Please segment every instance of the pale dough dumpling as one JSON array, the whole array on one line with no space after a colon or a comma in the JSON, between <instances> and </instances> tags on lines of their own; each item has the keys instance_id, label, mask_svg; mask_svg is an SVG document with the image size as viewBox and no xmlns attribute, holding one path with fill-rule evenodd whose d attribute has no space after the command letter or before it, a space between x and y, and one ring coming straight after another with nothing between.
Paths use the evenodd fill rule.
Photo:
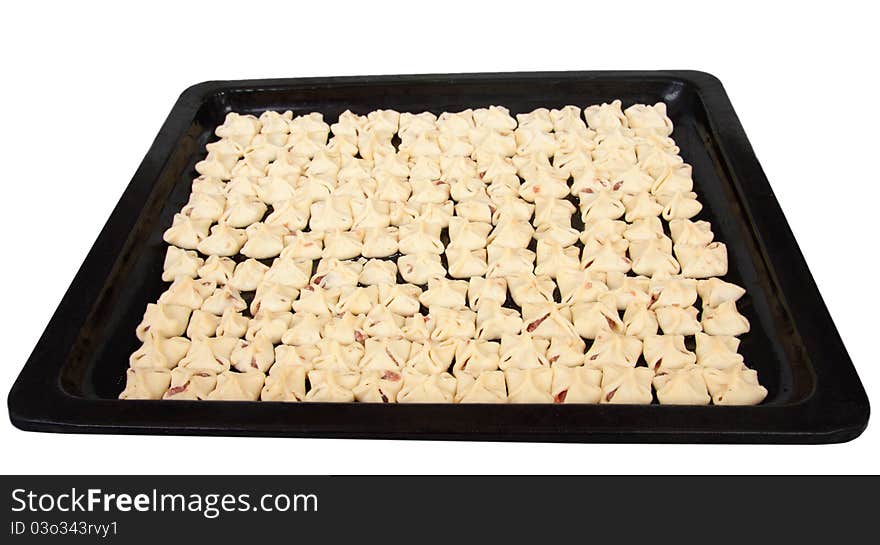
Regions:
<instances>
[{"instance_id":1,"label":"pale dough dumpling","mask_svg":"<svg viewBox=\"0 0 880 545\"><path fill-rule=\"evenodd\" d=\"M209 395L216 387L216 374L208 371L201 371L178 367L170 372L171 381L168 390L162 395L162 399L171 400L202 400L207 399Z\"/></svg>"},{"instance_id":2,"label":"pale dough dumpling","mask_svg":"<svg viewBox=\"0 0 880 545\"><path fill-rule=\"evenodd\" d=\"M192 311L191 307L168 304L159 304L149 303L142 319L136 330L138 340L144 341L147 335L151 332L165 338L181 336L186 329Z\"/></svg>"},{"instance_id":3,"label":"pale dough dumpling","mask_svg":"<svg viewBox=\"0 0 880 545\"><path fill-rule=\"evenodd\" d=\"M564 367L553 368L553 377L551 391L554 403L565 403L569 404L580 403L594 404L599 402L602 394L601 381L603 374L601 370L583 367L568 368Z\"/></svg>"},{"instance_id":4,"label":"pale dough dumpling","mask_svg":"<svg viewBox=\"0 0 880 545\"><path fill-rule=\"evenodd\" d=\"M748 319L737 311L735 300L729 300L722 303L716 307L704 306L702 318L702 326L704 331L711 335L733 336L745 334L750 330L750 325Z\"/></svg>"},{"instance_id":5,"label":"pale dough dumpling","mask_svg":"<svg viewBox=\"0 0 880 545\"><path fill-rule=\"evenodd\" d=\"M457 379L457 389L454 398L455 403L507 403L507 391L504 373L500 371L486 371L475 377L468 374L459 375Z\"/></svg>"},{"instance_id":6,"label":"pale dough dumpling","mask_svg":"<svg viewBox=\"0 0 880 545\"><path fill-rule=\"evenodd\" d=\"M242 401L254 401L258 400L265 381L265 374L261 372L256 372L240 373L232 371L225 371L217 376L217 384L215 389L208 394L207 400Z\"/></svg>"},{"instance_id":7,"label":"pale dough dumpling","mask_svg":"<svg viewBox=\"0 0 880 545\"><path fill-rule=\"evenodd\" d=\"M119 395L119 399L160 399L169 387L171 379L171 375L169 371L165 369L133 368L129 368L126 372L126 384L125 388Z\"/></svg>"},{"instance_id":8,"label":"pale dough dumpling","mask_svg":"<svg viewBox=\"0 0 880 545\"><path fill-rule=\"evenodd\" d=\"M546 368L531 368L527 369L513 368L505 369L504 374L507 383L508 399L509 403L553 403L554 401L551 391L554 370L546 366Z\"/></svg>"},{"instance_id":9,"label":"pale dough dumpling","mask_svg":"<svg viewBox=\"0 0 880 545\"><path fill-rule=\"evenodd\" d=\"M653 399L651 388L654 374L651 370L645 367L631 367L612 365L604 368L601 383L602 389L600 403L607 404L650 404Z\"/></svg>"},{"instance_id":10,"label":"pale dough dumpling","mask_svg":"<svg viewBox=\"0 0 880 545\"><path fill-rule=\"evenodd\" d=\"M704 369L703 375L714 405L757 405L767 396L767 390L758 383L757 372L742 365L730 367L726 370L712 369Z\"/></svg>"},{"instance_id":11,"label":"pale dough dumpling","mask_svg":"<svg viewBox=\"0 0 880 545\"><path fill-rule=\"evenodd\" d=\"M709 405L710 398L704 378L704 370L694 365L656 375L653 381L657 394L658 401L662 404L687 405Z\"/></svg>"},{"instance_id":12,"label":"pale dough dumpling","mask_svg":"<svg viewBox=\"0 0 880 545\"><path fill-rule=\"evenodd\" d=\"M406 368L403 373L403 386L397 398L398 403L453 403L457 382L456 378L448 373L444 373L432 375L425 375Z\"/></svg>"}]
</instances>

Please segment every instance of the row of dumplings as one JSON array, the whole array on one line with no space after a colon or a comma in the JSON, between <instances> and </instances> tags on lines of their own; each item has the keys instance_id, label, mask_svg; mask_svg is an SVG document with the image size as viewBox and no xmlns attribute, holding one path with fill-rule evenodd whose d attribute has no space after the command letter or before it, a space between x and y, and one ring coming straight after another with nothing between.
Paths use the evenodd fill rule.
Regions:
<instances>
[{"instance_id":1,"label":"row of dumplings","mask_svg":"<svg viewBox=\"0 0 880 545\"><path fill-rule=\"evenodd\" d=\"M666 236L658 218L645 218L632 224L608 219L589 222L583 232L556 224L546 224L535 230L527 220L505 222L494 225L451 216L448 226L449 245L444 245L442 224L429 222L416 222L396 227L361 230L287 233L280 227L258 222L243 230L215 224L210 234L193 246L208 258L234 257L239 254L257 260L279 257L293 261L311 259L344 260L362 257L373 259L397 255L402 274L412 273L414 263L436 271L440 256L445 254L450 275L455 278L506 276L527 272L555 276L560 269L629 273L653 277L681 274L689 278L706 278L725 275L728 267L727 248L722 242L712 242L713 235L707 222L683 219L670 222L671 238ZM176 237L166 259L166 265L200 269L204 260L191 248L199 236L184 239ZM534 237L537 241L535 252L528 248ZM581 248L575 245L579 239L583 243Z\"/></svg>"},{"instance_id":2,"label":"row of dumplings","mask_svg":"<svg viewBox=\"0 0 880 545\"><path fill-rule=\"evenodd\" d=\"M477 336L515 333L522 329L555 332L545 336L576 335L590 339L599 331L608 330L643 337L657 332L658 327L666 333L691 335L700 331L721 335L740 335L749 331L749 322L737 309L736 302L746 293L742 288L717 278L697 280L680 276L634 277L616 273L594 273L589 270L560 269L556 277L525 272L502 277L472 277L468 281L434 277L426 278L426 290L414 283L397 284L397 265L389 261L339 261L332 267L322 260L313 276L310 261L299 261L286 268L284 260L276 260L270 268L254 259L234 264L230 262L223 275L193 277L208 264L198 268L166 267L164 277L174 281L158 300L160 304L181 306L220 320L226 312L241 313L249 309L255 320L262 314L290 313L327 316L365 315L370 321L386 321L387 328L420 312L423 307L433 310L441 307L458 312L458 322L470 324ZM249 306L241 292L255 291ZM505 308L509 295L520 310ZM699 295L702 302L702 318L695 305Z\"/></svg>"},{"instance_id":3,"label":"row of dumplings","mask_svg":"<svg viewBox=\"0 0 880 545\"><path fill-rule=\"evenodd\" d=\"M492 360L493 350L498 350L498 344L484 341L463 341L451 347L419 347L418 351L436 358L446 357L450 364L455 360L452 374L440 366L433 373L412 365L401 366L394 364L394 341L380 340L374 352L388 352L387 362L352 368L329 364L318 355L311 361L300 355L311 351L285 345L275 347L277 361L266 372L258 370L243 372L217 369L215 365L191 365L196 359L171 369L132 367L127 372L127 384L120 399L140 399L270 401L481 403L622 403L647 404L653 402L652 385L661 404L705 405L736 405L760 403L767 391L758 384L756 373L745 366L736 351L736 338L698 337L696 355L685 349L683 337L661 336L646 339L644 346L648 366L630 366L613 363L593 363L587 366L541 365L530 366L514 365L499 368L498 361L515 362L519 360Z\"/></svg>"}]
</instances>

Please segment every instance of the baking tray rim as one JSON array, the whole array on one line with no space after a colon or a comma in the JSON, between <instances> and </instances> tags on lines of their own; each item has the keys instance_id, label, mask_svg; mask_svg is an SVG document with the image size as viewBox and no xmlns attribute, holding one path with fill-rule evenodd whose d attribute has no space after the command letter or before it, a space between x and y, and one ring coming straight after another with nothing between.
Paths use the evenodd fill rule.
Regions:
<instances>
[{"instance_id":1,"label":"baking tray rim","mask_svg":"<svg viewBox=\"0 0 880 545\"><path fill-rule=\"evenodd\" d=\"M700 442L831 443L849 441L864 432L870 413L868 398L792 233L720 80L712 74L691 70L660 70L656 71L601 71L519 72L316 77L285 79L207 81L190 86L181 94L73 280L8 395L8 407L11 423L22 430L76 433L148 433L152 434L344 437L492 440L520 440L558 442ZM143 204L138 191L160 175L176 142L182 138L204 101L219 94L296 87L455 82L513 79L633 79L678 82L691 87L703 103L711 131L742 202L748 205L753 234L759 239L770 271L795 325L805 339L816 339L810 334L822 332L822 351L834 354L835 358L811 357L816 387L808 396L793 404L731 407L504 405L504 413L497 413L498 406L481 406L481 411L469 411L458 428L446 428L452 416L438 426L415 417L418 413L461 411L460 407L437 405L400 406L358 405L359 414L376 418L359 420L355 430L351 421L333 421L334 414L351 412L351 404L320 403L288 405L305 414L284 422L257 417L262 411L277 417L280 403L126 401L85 398L70 394L62 386L59 377L82 324L70 316L86 317L95 302L94 296L109 277ZM179 412L202 412L207 404L216 418L205 421L180 421ZM743 193L738 180L747 176L752 193ZM522 414L524 421L517 421L510 413ZM504 414L503 425L492 419ZM770 228L774 237L760 236ZM651 415L659 410L662 418Z\"/></svg>"}]
</instances>

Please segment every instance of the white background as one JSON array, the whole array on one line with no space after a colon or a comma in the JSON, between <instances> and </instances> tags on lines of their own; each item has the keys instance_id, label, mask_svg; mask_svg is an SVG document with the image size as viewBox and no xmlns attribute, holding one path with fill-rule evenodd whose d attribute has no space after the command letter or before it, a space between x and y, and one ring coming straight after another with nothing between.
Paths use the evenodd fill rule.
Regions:
<instances>
[{"instance_id":1,"label":"white background","mask_svg":"<svg viewBox=\"0 0 880 545\"><path fill-rule=\"evenodd\" d=\"M45 6L20 1L5 6L0 43L3 59L0 90L4 248L0 279L4 302L0 317L0 380L4 397L179 93L190 84L210 79L481 71L690 68L711 72L723 81L793 230L869 394L880 392L880 368L877 359L878 287L878 162L880 158L876 18L866 8L837 1L832 11L792 5L729 3L718 9L710 3L606 2L596 5L542 0L521 8L444 0L440 3L407 2L380 8L377 2L277 2L212 2L204 7L184 2L87 6L81 2ZM21 432L10 425L4 404L0 433L2 470L14 473L100 473L601 472L768 472L876 472L880 445L880 426L875 421L862 436L849 444L821 446L574 445L58 435Z\"/></svg>"}]
</instances>

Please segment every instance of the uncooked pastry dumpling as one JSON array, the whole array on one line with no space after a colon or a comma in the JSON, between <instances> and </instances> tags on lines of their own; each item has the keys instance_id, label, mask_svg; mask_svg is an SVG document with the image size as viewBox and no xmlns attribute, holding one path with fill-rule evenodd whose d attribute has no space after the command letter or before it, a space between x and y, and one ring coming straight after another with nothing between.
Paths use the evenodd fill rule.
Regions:
<instances>
[{"instance_id":1,"label":"uncooked pastry dumpling","mask_svg":"<svg viewBox=\"0 0 880 545\"><path fill-rule=\"evenodd\" d=\"M660 327L665 335L693 335L703 330L697 318L698 310L693 307L664 306L656 308L655 311Z\"/></svg>"},{"instance_id":2,"label":"uncooked pastry dumpling","mask_svg":"<svg viewBox=\"0 0 880 545\"><path fill-rule=\"evenodd\" d=\"M226 208L220 219L220 223L237 228L243 228L261 220L268 209L265 203L254 196L244 195L238 195L227 199Z\"/></svg>"},{"instance_id":3,"label":"uncooked pastry dumpling","mask_svg":"<svg viewBox=\"0 0 880 545\"><path fill-rule=\"evenodd\" d=\"M604 332L623 333L625 330L625 326L620 318L613 296L603 295L597 301L577 303L571 306L574 327L580 336L587 339L595 339Z\"/></svg>"},{"instance_id":4,"label":"uncooked pastry dumpling","mask_svg":"<svg viewBox=\"0 0 880 545\"><path fill-rule=\"evenodd\" d=\"M461 339L473 338L476 333L476 314L467 307L454 308L436 307L429 310L429 316L433 323L433 328L431 332L431 339L441 341L452 338Z\"/></svg>"},{"instance_id":5,"label":"uncooked pastry dumpling","mask_svg":"<svg viewBox=\"0 0 880 545\"><path fill-rule=\"evenodd\" d=\"M676 219L689 219L695 216L702 210L702 206L697 199L696 193L685 191L677 191L673 193L664 193L655 195L657 199L663 206L662 217L668 221Z\"/></svg>"},{"instance_id":6,"label":"uncooked pastry dumpling","mask_svg":"<svg viewBox=\"0 0 880 545\"><path fill-rule=\"evenodd\" d=\"M644 134L654 132L666 136L672 133L673 129L673 125L666 113L666 103L659 102L652 106L637 104L629 107L623 112L628 122L629 127L635 130L637 134Z\"/></svg>"},{"instance_id":7,"label":"uncooked pastry dumpling","mask_svg":"<svg viewBox=\"0 0 880 545\"><path fill-rule=\"evenodd\" d=\"M204 337L211 337L215 335L218 326L220 322L220 317L208 312L201 310L194 310L192 314L186 330L186 334L188 338L193 339Z\"/></svg>"},{"instance_id":8,"label":"uncooked pastry dumpling","mask_svg":"<svg viewBox=\"0 0 880 545\"><path fill-rule=\"evenodd\" d=\"M427 375L406 368L403 372L403 386L398 395L397 403L452 403L454 398L457 384L456 378L447 373Z\"/></svg>"},{"instance_id":9,"label":"uncooked pastry dumpling","mask_svg":"<svg viewBox=\"0 0 880 545\"><path fill-rule=\"evenodd\" d=\"M275 363L271 368L261 391L260 397L261 401L278 401L295 402L304 401L306 394L306 376L309 371L305 366Z\"/></svg>"},{"instance_id":10,"label":"uncooked pastry dumpling","mask_svg":"<svg viewBox=\"0 0 880 545\"><path fill-rule=\"evenodd\" d=\"M481 249L469 250L454 247L450 245L446 250L446 255L448 267L448 273L452 278L461 279L479 278L486 274L488 269L487 254L487 249Z\"/></svg>"},{"instance_id":11,"label":"uncooked pastry dumpling","mask_svg":"<svg viewBox=\"0 0 880 545\"><path fill-rule=\"evenodd\" d=\"M165 231L163 235L163 240L168 243L178 247L190 250L195 250L198 246L208 235L212 221L207 219L195 219L179 213L174 215L172 226Z\"/></svg>"},{"instance_id":12,"label":"uncooked pastry dumpling","mask_svg":"<svg viewBox=\"0 0 880 545\"><path fill-rule=\"evenodd\" d=\"M363 271L365 261L358 261L340 260L332 258L326 258L320 260L317 265L311 283L313 285L328 289L351 287L356 286Z\"/></svg>"},{"instance_id":13,"label":"uncooked pastry dumpling","mask_svg":"<svg viewBox=\"0 0 880 545\"><path fill-rule=\"evenodd\" d=\"M651 389L654 373L646 367L628 367L616 365L604 367L601 383L602 389L600 403L617 404L650 404L653 400Z\"/></svg>"},{"instance_id":14,"label":"uncooked pastry dumpling","mask_svg":"<svg viewBox=\"0 0 880 545\"><path fill-rule=\"evenodd\" d=\"M258 288L252 301L250 307L251 314L256 315L261 312L283 312L290 311L294 302L297 298L299 291L295 288L278 283L263 282Z\"/></svg>"},{"instance_id":15,"label":"uncooked pastry dumpling","mask_svg":"<svg viewBox=\"0 0 880 545\"><path fill-rule=\"evenodd\" d=\"M210 235L203 239L198 245L199 252L211 256L213 255L226 257L233 256L239 252L247 240L247 234L245 230L232 227L228 224L221 223L211 227Z\"/></svg>"},{"instance_id":16,"label":"uncooked pastry dumpling","mask_svg":"<svg viewBox=\"0 0 880 545\"><path fill-rule=\"evenodd\" d=\"M389 309L380 304L375 306L365 315L364 324L364 333L370 337L389 338L398 338L403 337L403 332L401 328L404 323L404 318L391 312Z\"/></svg>"},{"instance_id":17,"label":"uncooked pastry dumpling","mask_svg":"<svg viewBox=\"0 0 880 545\"><path fill-rule=\"evenodd\" d=\"M600 105L595 105L585 108L583 114L586 121L590 128L597 131L609 131L627 127L628 121L621 108L622 104L620 100L615 100L610 103L604 103Z\"/></svg>"},{"instance_id":18,"label":"uncooked pastry dumpling","mask_svg":"<svg viewBox=\"0 0 880 545\"><path fill-rule=\"evenodd\" d=\"M299 231L284 237L284 248L280 256L287 258L316 260L322 258L323 246L323 232L305 232Z\"/></svg>"},{"instance_id":19,"label":"uncooked pastry dumpling","mask_svg":"<svg viewBox=\"0 0 880 545\"><path fill-rule=\"evenodd\" d=\"M498 277L504 277L509 279L512 276L532 273L534 269L534 263L537 255L532 251L525 248L509 247L501 247L494 244L490 244L487 249L488 259L488 266L486 274L487 278Z\"/></svg>"},{"instance_id":20,"label":"uncooked pastry dumpling","mask_svg":"<svg viewBox=\"0 0 880 545\"><path fill-rule=\"evenodd\" d=\"M330 289L310 285L303 289L299 294L299 298L291 302L291 307L295 314L304 313L325 316L330 316L337 313L337 303L341 294L340 289Z\"/></svg>"},{"instance_id":21,"label":"uncooked pastry dumpling","mask_svg":"<svg viewBox=\"0 0 880 545\"><path fill-rule=\"evenodd\" d=\"M503 370L512 369L527 369L549 367L549 362L545 355L550 344L548 340L534 338L528 331L517 335L502 335L500 346L500 358L499 367Z\"/></svg>"},{"instance_id":22,"label":"uncooked pastry dumpling","mask_svg":"<svg viewBox=\"0 0 880 545\"><path fill-rule=\"evenodd\" d=\"M589 270L573 269L564 269L557 272L556 280L559 289L562 303L570 304L592 302L596 301L604 294L608 292L608 288L604 281L604 275Z\"/></svg>"},{"instance_id":23,"label":"uncooked pastry dumpling","mask_svg":"<svg viewBox=\"0 0 880 545\"><path fill-rule=\"evenodd\" d=\"M139 368L129 368L126 372L126 384L125 388L119 395L119 399L160 399L168 388L171 380L171 375L169 371L165 369Z\"/></svg>"},{"instance_id":24,"label":"uncooked pastry dumpling","mask_svg":"<svg viewBox=\"0 0 880 545\"><path fill-rule=\"evenodd\" d=\"M398 237L399 235L397 227L385 227L383 228L374 228L364 229L364 237L361 252L364 257L370 258L389 257L398 251L399 246Z\"/></svg>"},{"instance_id":25,"label":"uncooked pastry dumpling","mask_svg":"<svg viewBox=\"0 0 880 545\"><path fill-rule=\"evenodd\" d=\"M227 285L233 276L236 265L235 261L227 257L213 256L209 256L201 267L197 270L199 278L210 282L214 282L218 285Z\"/></svg>"},{"instance_id":26,"label":"uncooked pastry dumpling","mask_svg":"<svg viewBox=\"0 0 880 545\"><path fill-rule=\"evenodd\" d=\"M674 219L668 222L672 240L675 244L679 244L691 246L705 246L713 241L714 235L708 222L700 220L695 222L688 219Z\"/></svg>"},{"instance_id":27,"label":"uncooked pastry dumpling","mask_svg":"<svg viewBox=\"0 0 880 545\"><path fill-rule=\"evenodd\" d=\"M311 361L315 370L328 370L346 372L356 372L364 355L365 349L360 343L343 344L333 339L323 338L315 347L319 351Z\"/></svg>"},{"instance_id":28,"label":"uncooked pastry dumpling","mask_svg":"<svg viewBox=\"0 0 880 545\"><path fill-rule=\"evenodd\" d=\"M479 340L499 340L505 335L514 335L520 332L523 327L523 321L518 310L503 307L497 302L487 301L478 308L476 321L477 325L476 335Z\"/></svg>"},{"instance_id":29,"label":"uncooked pastry dumpling","mask_svg":"<svg viewBox=\"0 0 880 545\"><path fill-rule=\"evenodd\" d=\"M365 234L363 230L359 229L354 229L346 231L334 230L324 232L324 248L322 254L322 258L343 260L356 258L362 255L363 249L363 239Z\"/></svg>"},{"instance_id":30,"label":"uncooked pastry dumpling","mask_svg":"<svg viewBox=\"0 0 880 545\"><path fill-rule=\"evenodd\" d=\"M758 381L757 372L748 368L744 365L730 367L726 370L712 369L704 369L703 375L714 405L755 405L764 400L768 392Z\"/></svg>"},{"instance_id":31,"label":"uncooked pastry dumpling","mask_svg":"<svg viewBox=\"0 0 880 545\"><path fill-rule=\"evenodd\" d=\"M428 289L421 293L419 300L421 304L430 309L437 307L457 308L465 305L468 287L468 282L459 280L451 280L439 278L429 279L428 285Z\"/></svg>"},{"instance_id":32,"label":"uncooked pastry dumpling","mask_svg":"<svg viewBox=\"0 0 880 545\"><path fill-rule=\"evenodd\" d=\"M320 315L299 311L294 313L288 329L282 336L282 342L287 345L300 346L315 346L321 339L321 335L324 326L329 320L329 316Z\"/></svg>"},{"instance_id":33,"label":"uncooked pastry dumpling","mask_svg":"<svg viewBox=\"0 0 880 545\"><path fill-rule=\"evenodd\" d=\"M505 377L503 372L499 371L486 371L475 377L468 374L459 375L457 379L457 388L454 399L456 403L507 403L507 393Z\"/></svg>"},{"instance_id":34,"label":"uncooked pastry dumpling","mask_svg":"<svg viewBox=\"0 0 880 545\"><path fill-rule=\"evenodd\" d=\"M750 325L748 319L737 311L735 300L727 300L716 307L706 306L703 307L702 318L701 322L703 329L707 334L714 335L733 336L745 334L750 330Z\"/></svg>"},{"instance_id":35,"label":"uncooked pastry dumpling","mask_svg":"<svg viewBox=\"0 0 880 545\"><path fill-rule=\"evenodd\" d=\"M199 279L195 279L187 277L178 277L164 293L158 299L159 304L184 306L194 310L200 308L207 297L213 293L216 287L215 283Z\"/></svg>"},{"instance_id":36,"label":"uncooked pastry dumpling","mask_svg":"<svg viewBox=\"0 0 880 545\"><path fill-rule=\"evenodd\" d=\"M476 377L483 373L498 370L500 362L500 343L496 342L480 340L467 340L456 343L455 354L455 361L452 372L455 376L460 377L463 373Z\"/></svg>"},{"instance_id":37,"label":"uncooked pastry dumpling","mask_svg":"<svg viewBox=\"0 0 880 545\"><path fill-rule=\"evenodd\" d=\"M411 353L412 343L405 339L390 339L366 338L364 346L364 354L359 363L360 371L390 371L399 372L407 363Z\"/></svg>"},{"instance_id":38,"label":"uncooked pastry dumpling","mask_svg":"<svg viewBox=\"0 0 880 545\"><path fill-rule=\"evenodd\" d=\"M299 289L305 288L310 283L312 268L312 261L287 257L282 256L274 259L271 266L266 269L261 282L275 283Z\"/></svg>"},{"instance_id":39,"label":"uncooked pastry dumpling","mask_svg":"<svg viewBox=\"0 0 880 545\"><path fill-rule=\"evenodd\" d=\"M686 348L684 335L653 335L646 337L643 341L643 354L648 367L658 374L693 365L697 360L697 356ZM697 337L701 337L702 333L697 333Z\"/></svg>"},{"instance_id":40,"label":"uncooked pastry dumpling","mask_svg":"<svg viewBox=\"0 0 880 545\"><path fill-rule=\"evenodd\" d=\"M681 266L682 275L689 278L708 278L714 276L725 276L728 270L727 249L723 243L713 242L705 246L693 246L676 244L674 248L675 254Z\"/></svg>"},{"instance_id":41,"label":"uncooked pastry dumpling","mask_svg":"<svg viewBox=\"0 0 880 545\"><path fill-rule=\"evenodd\" d=\"M393 261L389 261L374 259L370 259L364 265L358 278L359 283L366 286L373 285L395 285L397 276L397 266Z\"/></svg>"},{"instance_id":42,"label":"uncooked pastry dumpling","mask_svg":"<svg viewBox=\"0 0 880 545\"><path fill-rule=\"evenodd\" d=\"M481 277L472 277L468 284L468 304L472 310L477 310L483 302L492 301L502 305L507 300L507 280L503 278L492 278L488 279Z\"/></svg>"},{"instance_id":43,"label":"uncooked pastry dumpling","mask_svg":"<svg viewBox=\"0 0 880 545\"><path fill-rule=\"evenodd\" d=\"M713 277L705 280L700 280L696 282L696 289L704 306L715 307L729 301L738 301L745 293L745 289L732 283L726 282L718 278Z\"/></svg>"},{"instance_id":44,"label":"uncooked pastry dumpling","mask_svg":"<svg viewBox=\"0 0 880 545\"><path fill-rule=\"evenodd\" d=\"M650 290L651 300L650 307L654 308L673 305L683 307L688 307L694 305L696 301L698 288L696 280L678 277L659 277L651 279L650 286Z\"/></svg>"},{"instance_id":45,"label":"uncooked pastry dumpling","mask_svg":"<svg viewBox=\"0 0 880 545\"><path fill-rule=\"evenodd\" d=\"M577 336L577 333L571 321L572 316L570 307L566 304L561 304L553 302L544 302L522 305L523 331L529 333L538 338L545 338Z\"/></svg>"},{"instance_id":46,"label":"uncooked pastry dumpling","mask_svg":"<svg viewBox=\"0 0 880 545\"><path fill-rule=\"evenodd\" d=\"M416 342L410 345L409 341L404 341L410 348L408 355L405 356L405 363L407 368L414 370L419 373L428 375L435 374L439 374L447 372L453 360L456 349L456 339L449 339L442 341L429 340L423 343Z\"/></svg>"},{"instance_id":47,"label":"uncooked pastry dumpling","mask_svg":"<svg viewBox=\"0 0 880 545\"><path fill-rule=\"evenodd\" d=\"M136 335L139 340L144 341L149 333L165 338L182 336L186 328L192 311L191 307L178 305L149 303L141 321L136 330Z\"/></svg>"},{"instance_id":48,"label":"uncooked pastry dumpling","mask_svg":"<svg viewBox=\"0 0 880 545\"><path fill-rule=\"evenodd\" d=\"M650 279L642 276L632 277L617 273L609 273L605 275L605 282L609 290L608 294L613 298L619 310L624 310L629 306L633 304L650 304L651 299L649 294L650 286Z\"/></svg>"},{"instance_id":49,"label":"uncooked pastry dumpling","mask_svg":"<svg viewBox=\"0 0 880 545\"><path fill-rule=\"evenodd\" d=\"M524 273L514 274L507 277L507 285L510 290L510 296L517 305L522 306L531 303L539 303L553 300L553 292L556 288L556 285L550 277L546 275L537 276L528 271ZM498 279L489 277L488 281L494 281Z\"/></svg>"},{"instance_id":50,"label":"uncooked pastry dumpling","mask_svg":"<svg viewBox=\"0 0 880 545\"><path fill-rule=\"evenodd\" d=\"M554 403L596 403L600 401L602 391L601 386L602 370L583 367L558 367L553 369L553 377L551 391Z\"/></svg>"},{"instance_id":51,"label":"uncooked pastry dumpling","mask_svg":"<svg viewBox=\"0 0 880 545\"><path fill-rule=\"evenodd\" d=\"M265 377L264 373L258 371L245 373L241 373L233 371L225 371L217 376L217 384L215 389L208 395L207 399L212 400L235 401L254 401L258 400L265 381Z\"/></svg>"},{"instance_id":52,"label":"uncooked pastry dumpling","mask_svg":"<svg viewBox=\"0 0 880 545\"><path fill-rule=\"evenodd\" d=\"M525 369L512 367L505 369L504 374L507 383L508 399L509 403L553 403L554 401L551 391L554 370L548 367L544 368L531 368Z\"/></svg>"},{"instance_id":53,"label":"uncooked pastry dumpling","mask_svg":"<svg viewBox=\"0 0 880 545\"><path fill-rule=\"evenodd\" d=\"M585 343L579 336L575 335L563 336L552 337L546 354L547 360L552 367L575 367L582 366L584 362Z\"/></svg>"},{"instance_id":54,"label":"uncooked pastry dumpling","mask_svg":"<svg viewBox=\"0 0 880 545\"><path fill-rule=\"evenodd\" d=\"M423 292L418 286L407 284L402 284L386 285L380 284L377 288L377 302L395 314L403 316L411 316L419 312L421 307L420 298ZM430 279L429 283L435 280L442 280L440 279Z\"/></svg>"},{"instance_id":55,"label":"uncooked pastry dumpling","mask_svg":"<svg viewBox=\"0 0 880 545\"><path fill-rule=\"evenodd\" d=\"M215 389L217 380L216 374L208 371L203 371L177 367L170 372L170 377L171 381L167 391L163 394L162 399L171 400L202 400L207 399L209 394Z\"/></svg>"},{"instance_id":56,"label":"uncooked pastry dumpling","mask_svg":"<svg viewBox=\"0 0 880 545\"><path fill-rule=\"evenodd\" d=\"M444 250L444 246L440 239L442 229L441 225L424 221L414 221L414 222L399 226L399 239L398 243L399 251L404 254L414 254L423 253L442 254Z\"/></svg>"},{"instance_id":57,"label":"uncooked pastry dumpling","mask_svg":"<svg viewBox=\"0 0 880 545\"><path fill-rule=\"evenodd\" d=\"M584 361L587 367L604 368L610 365L631 367L635 365L642 351L642 341L638 338L610 332L603 332L598 335L586 353Z\"/></svg>"},{"instance_id":58,"label":"uncooked pastry dumpling","mask_svg":"<svg viewBox=\"0 0 880 545\"><path fill-rule=\"evenodd\" d=\"M290 328L293 318L293 314L289 312L277 312L263 311L250 320L245 336L246 340L253 340L258 336L262 336L274 344L280 343L285 332Z\"/></svg>"},{"instance_id":59,"label":"uncooked pastry dumpling","mask_svg":"<svg viewBox=\"0 0 880 545\"><path fill-rule=\"evenodd\" d=\"M657 393L657 397L660 404L688 405L709 405L710 398L704 378L704 370L692 365L655 376L653 383Z\"/></svg>"},{"instance_id":60,"label":"uncooked pastry dumpling","mask_svg":"<svg viewBox=\"0 0 880 545\"><path fill-rule=\"evenodd\" d=\"M216 332L217 337L226 336L240 338L244 336L246 332L248 324L248 318L228 307L221 316Z\"/></svg>"},{"instance_id":61,"label":"uncooked pastry dumpling","mask_svg":"<svg viewBox=\"0 0 880 545\"><path fill-rule=\"evenodd\" d=\"M354 391L361 379L360 374L356 372L351 372L316 369L308 372L308 379L311 386L306 395L305 401L316 402L351 402L355 400Z\"/></svg>"},{"instance_id":62,"label":"uncooked pastry dumpling","mask_svg":"<svg viewBox=\"0 0 880 545\"><path fill-rule=\"evenodd\" d=\"M393 403L397 401L397 396L402 388L403 384L403 377L399 372L387 370L385 371L365 371L360 374L360 379L357 385L352 391L357 402L377 403Z\"/></svg>"},{"instance_id":63,"label":"uncooked pastry dumpling","mask_svg":"<svg viewBox=\"0 0 880 545\"><path fill-rule=\"evenodd\" d=\"M625 309L623 316L623 320L626 335L643 339L649 336L656 335L658 328L658 322L655 313L645 305L641 304L632 304Z\"/></svg>"},{"instance_id":64,"label":"uncooked pastry dumpling","mask_svg":"<svg viewBox=\"0 0 880 545\"><path fill-rule=\"evenodd\" d=\"M219 287L209 296L205 299L200 308L204 311L209 312L218 316L221 316L227 308L231 308L234 312L241 312L247 309L247 304L238 291L228 285L227 286Z\"/></svg>"},{"instance_id":65,"label":"uncooked pastry dumpling","mask_svg":"<svg viewBox=\"0 0 880 545\"><path fill-rule=\"evenodd\" d=\"M198 256L197 252L184 250L173 246L169 246L166 253L163 268L162 281L170 282L178 277L183 276L194 278L198 275L198 270L204 265L204 260Z\"/></svg>"},{"instance_id":66,"label":"uncooked pastry dumpling","mask_svg":"<svg viewBox=\"0 0 880 545\"><path fill-rule=\"evenodd\" d=\"M424 285L432 278L443 278L446 274L439 255L425 252L400 256L397 261L398 269L402 277L406 282L415 284Z\"/></svg>"},{"instance_id":67,"label":"uncooked pastry dumpling","mask_svg":"<svg viewBox=\"0 0 880 545\"><path fill-rule=\"evenodd\" d=\"M185 357L180 360L178 367L196 371L202 371L214 373L219 373L229 370L231 365L231 354L239 342L235 337L207 337L194 339L188 348Z\"/></svg>"},{"instance_id":68,"label":"uncooked pastry dumpling","mask_svg":"<svg viewBox=\"0 0 880 545\"><path fill-rule=\"evenodd\" d=\"M697 333L695 337L696 343L696 363L704 368L726 369L737 366L743 363L743 357L737 352L740 342L736 337L726 336L709 335L702 333Z\"/></svg>"},{"instance_id":69,"label":"uncooked pastry dumpling","mask_svg":"<svg viewBox=\"0 0 880 545\"><path fill-rule=\"evenodd\" d=\"M268 338L258 335L252 340L238 339L235 347L232 351L230 357L231 366L243 373L254 372L264 372L268 370L274 362L275 353L273 344Z\"/></svg>"}]
</instances>

